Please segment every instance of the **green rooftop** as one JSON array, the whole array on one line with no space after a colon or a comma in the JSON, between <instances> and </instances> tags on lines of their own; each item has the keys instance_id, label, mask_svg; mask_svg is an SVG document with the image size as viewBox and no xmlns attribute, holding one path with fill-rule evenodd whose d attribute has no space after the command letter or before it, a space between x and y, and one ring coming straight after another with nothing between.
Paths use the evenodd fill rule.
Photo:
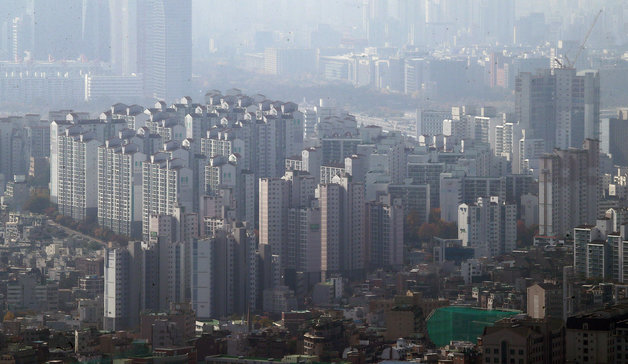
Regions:
<instances>
[{"instance_id":1,"label":"green rooftop","mask_svg":"<svg viewBox=\"0 0 628 364\"><path fill-rule=\"evenodd\" d=\"M491 326L497 321L503 318L513 316L521 312L517 311L487 310L476 308L453 306L438 308L432 313L427 322L428 336L437 347L441 347L450 343L450 341L465 341L476 342L477 337L482 335L484 327Z\"/></svg>"}]
</instances>

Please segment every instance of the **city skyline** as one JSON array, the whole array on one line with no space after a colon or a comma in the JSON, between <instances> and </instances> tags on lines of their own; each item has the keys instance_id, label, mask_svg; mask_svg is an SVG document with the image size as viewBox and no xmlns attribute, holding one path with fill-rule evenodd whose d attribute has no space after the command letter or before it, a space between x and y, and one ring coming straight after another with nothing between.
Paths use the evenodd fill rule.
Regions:
<instances>
[{"instance_id":1,"label":"city skyline","mask_svg":"<svg viewBox=\"0 0 628 364\"><path fill-rule=\"evenodd\" d=\"M628 145L628 3L618 0L165 0L8 0L0 2L0 363L88 362L146 364L399 363L622 363L628 361Z\"/></svg>"}]
</instances>

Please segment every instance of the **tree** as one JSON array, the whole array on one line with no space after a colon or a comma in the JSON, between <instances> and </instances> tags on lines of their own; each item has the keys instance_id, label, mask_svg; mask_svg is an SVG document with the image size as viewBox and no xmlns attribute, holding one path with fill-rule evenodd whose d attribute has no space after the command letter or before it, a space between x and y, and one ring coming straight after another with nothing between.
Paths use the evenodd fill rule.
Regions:
<instances>
[{"instance_id":1,"label":"tree","mask_svg":"<svg viewBox=\"0 0 628 364\"><path fill-rule=\"evenodd\" d=\"M442 220L439 221L440 227L440 232L439 237L441 237L447 239L457 239L458 237L458 229L457 224L456 224L452 222L446 222Z\"/></svg>"},{"instance_id":2,"label":"tree","mask_svg":"<svg viewBox=\"0 0 628 364\"><path fill-rule=\"evenodd\" d=\"M3 318L4 323L5 322L12 321L15 319L15 316L13 312L11 311L7 311Z\"/></svg>"},{"instance_id":3,"label":"tree","mask_svg":"<svg viewBox=\"0 0 628 364\"><path fill-rule=\"evenodd\" d=\"M434 237L439 235L439 228L437 224L430 223L426 223L421 225L418 231L418 236L419 240L424 241L429 241Z\"/></svg>"},{"instance_id":4,"label":"tree","mask_svg":"<svg viewBox=\"0 0 628 364\"><path fill-rule=\"evenodd\" d=\"M439 208L431 208L430 211L428 219L429 224L430 223L437 223L441 221L441 209Z\"/></svg>"},{"instance_id":5,"label":"tree","mask_svg":"<svg viewBox=\"0 0 628 364\"><path fill-rule=\"evenodd\" d=\"M538 233L538 225L532 225L528 227L523 220L517 220L517 247L523 247L530 246L534 243L534 238Z\"/></svg>"},{"instance_id":6,"label":"tree","mask_svg":"<svg viewBox=\"0 0 628 364\"><path fill-rule=\"evenodd\" d=\"M44 196L36 195L32 195L25 203L23 206L23 210L28 211L35 213L41 214L48 210L51 206L51 203L48 197Z\"/></svg>"},{"instance_id":7,"label":"tree","mask_svg":"<svg viewBox=\"0 0 628 364\"><path fill-rule=\"evenodd\" d=\"M419 239L418 234L419 228L421 227L421 223L419 214L417 210L411 210L405 218L404 233L406 241L416 241Z\"/></svg>"}]
</instances>

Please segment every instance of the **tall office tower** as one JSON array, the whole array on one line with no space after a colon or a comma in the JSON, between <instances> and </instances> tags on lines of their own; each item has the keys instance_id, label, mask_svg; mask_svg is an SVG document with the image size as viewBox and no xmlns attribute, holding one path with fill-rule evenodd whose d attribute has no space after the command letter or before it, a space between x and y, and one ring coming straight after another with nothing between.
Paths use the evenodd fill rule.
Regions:
<instances>
[{"instance_id":1,"label":"tall office tower","mask_svg":"<svg viewBox=\"0 0 628 364\"><path fill-rule=\"evenodd\" d=\"M138 72L138 9L138 1L134 0L110 0L110 11L109 9L111 23L110 28L111 60L112 66L115 71L120 74L127 75Z\"/></svg>"},{"instance_id":2,"label":"tall office tower","mask_svg":"<svg viewBox=\"0 0 628 364\"><path fill-rule=\"evenodd\" d=\"M142 164L146 159L146 155L140 152L138 146L134 144L123 145L122 139L109 139L105 144L98 147L98 222L100 226L108 228L115 233L134 238L142 238Z\"/></svg>"},{"instance_id":3,"label":"tall office tower","mask_svg":"<svg viewBox=\"0 0 628 364\"><path fill-rule=\"evenodd\" d=\"M47 60L50 58L58 60L67 59L75 59L80 55L82 34L83 4L83 0L69 0L60 2L47 0L34 0L33 4L34 22L34 42L33 57L37 60Z\"/></svg>"},{"instance_id":4,"label":"tall office tower","mask_svg":"<svg viewBox=\"0 0 628 364\"><path fill-rule=\"evenodd\" d=\"M512 44L514 40L515 6L515 0L481 0L479 8L480 16L479 23L482 29L481 39L493 43L508 44Z\"/></svg>"},{"instance_id":5,"label":"tall office tower","mask_svg":"<svg viewBox=\"0 0 628 364\"><path fill-rule=\"evenodd\" d=\"M149 226L149 220L152 215L165 215L174 216L177 208L183 208L187 212L191 212L193 204L193 173L184 160L177 158L171 159L167 153L162 152L151 155L150 159L143 163L142 204L142 229L145 240L148 238Z\"/></svg>"},{"instance_id":6,"label":"tall office tower","mask_svg":"<svg viewBox=\"0 0 628 364\"><path fill-rule=\"evenodd\" d=\"M97 170L98 156L97 148L102 144L94 138L94 134L80 126L73 126L65 130L64 134L58 137L58 166L59 170L58 177L58 197L57 202L59 213L78 221L97 216L98 194L98 174L94 172Z\"/></svg>"},{"instance_id":7,"label":"tall office tower","mask_svg":"<svg viewBox=\"0 0 628 364\"><path fill-rule=\"evenodd\" d=\"M391 201L390 195L381 197L380 201L367 202L365 210L365 220L366 232L365 236L366 246L367 265L369 269L386 268L400 269L403 265L404 216L402 202L399 198Z\"/></svg>"},{"instance_id":8,"label":"tall office tower","mask_svg":"<svg viewBox=\"0 0 628 364\"><path fill-rule=\"evenodd\" d=\"M553 154L543 156L540 160L539 191L539 235L544 236L562 236L581 224L594 224L596 220L597 206L599 195L599 141L586 139L582 149L555 150Z\"/></svg>"},{"instance_id":9,"label":"tall office tower","mask_svg":"<svg viewBox=\"0 0 628 364\"><path fill-rule=\"evenodd\" d=\"M139 315L141 308L140 304L142 277L142 254L141 243L137 242L130 242L127 248L106 248L104 251L104 315L103 326L106 331L114 331L132 329L139 325Z\"/></svg>"},{"instance_id":10,"label":"tall office tower","mask_svg":"<svg viewBox=\"0 0 628 364\"><path fill-rule=\"evenodd\" d=\"M350 176L341 177L337 176L332 179L332 183L319 185L319 199L321 215L321 269L326 277L335 273L342 273L352 276L360 276L364 272L366 261L365 232L365 184L352 182Z\"/></svg>"},{"instance_id":11,"label":"tall office tower","mask_svg":"<svg viewBox=\"0 0 628 364\"><path fill-rule=\"evenodd\" d=\"M543 139L546 143L546 151L550 151L555 148L563 149L580 146L584 139L598 139L600 131L599 109L600 105L600 94L599 73L594 71L577 72L572 68L556 68L534 75L527 73L520 73L517 78L515 88L516 99L515 114L522 128L526 130L527 136L531 139Z\"/></svg>"},{"instance_id":12,"label":"tall office tower","mask_svg":"<svg viewBox=\"0 0 628 364\"><path fill-rule=\"evenodd\" d=\"M408 0L398 0L398 17L408 37L406 43L415 46L423 45L425 37L425 7L422 1Z\"/></svg>"},{"instance_id":13,"label":"tall office tower","mask_svg":"<svg viewBox=\"0 0 628 364\"><path fill-rule=\"evenodd\" d=\"M143 0L138 2L138 36L137 43L140 48L138 56L139 71L144 74L146 95L161 100L173 100L189 93L191 77L191 61L192 55L191 32L191 0Z\"/></svg>"},{"instance_id":14,"label":"tall office tower","mask_svg":"<svg viewBox=\"0 0 628 364\"><path fill-rule=\"evenodd\" d=\"M84 6L82 22L82 41L81 48L85 57L89 60L96 60L104 62L109 62L111 57L111 30L110 8L109 0L84 0Z\"/></svg>"},{"instance_id":15,"label":"tall office tower","mask_svg":"<svg viewBox=\"0 0 628 364\"><path fill-rule=\"evenodd\" d=\"M462 240L463 245L474 248L476 257L492 257L508 253L515 249L517 236L516 235L516 219L517 209L516 205L508 204L496 197L478 198L477 203L473 204L461 204L458 209L458 238Z\"/></svg>"}]
</instances>

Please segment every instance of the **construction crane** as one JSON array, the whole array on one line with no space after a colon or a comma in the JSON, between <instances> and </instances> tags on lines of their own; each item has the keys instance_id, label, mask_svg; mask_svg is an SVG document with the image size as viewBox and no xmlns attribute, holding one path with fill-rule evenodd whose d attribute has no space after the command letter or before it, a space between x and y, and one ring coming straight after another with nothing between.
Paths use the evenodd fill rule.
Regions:
<instances>
[{"instance_id":1,"label":"construction crane","mask_svg":"<svg viewBox=\"0 0 628 364\"><path fill-rule=\"evenodd\" d=\"M566 62L561 62L557 57L553 60L562 68L573 68L585 48L585 46L599 18L603 10L601 8L596 15L594 19L592 24L588 30L581 45L579 46L578 51L572 62L570 61L566 54L563 56Z\"/></svg>"}]
</instances>

